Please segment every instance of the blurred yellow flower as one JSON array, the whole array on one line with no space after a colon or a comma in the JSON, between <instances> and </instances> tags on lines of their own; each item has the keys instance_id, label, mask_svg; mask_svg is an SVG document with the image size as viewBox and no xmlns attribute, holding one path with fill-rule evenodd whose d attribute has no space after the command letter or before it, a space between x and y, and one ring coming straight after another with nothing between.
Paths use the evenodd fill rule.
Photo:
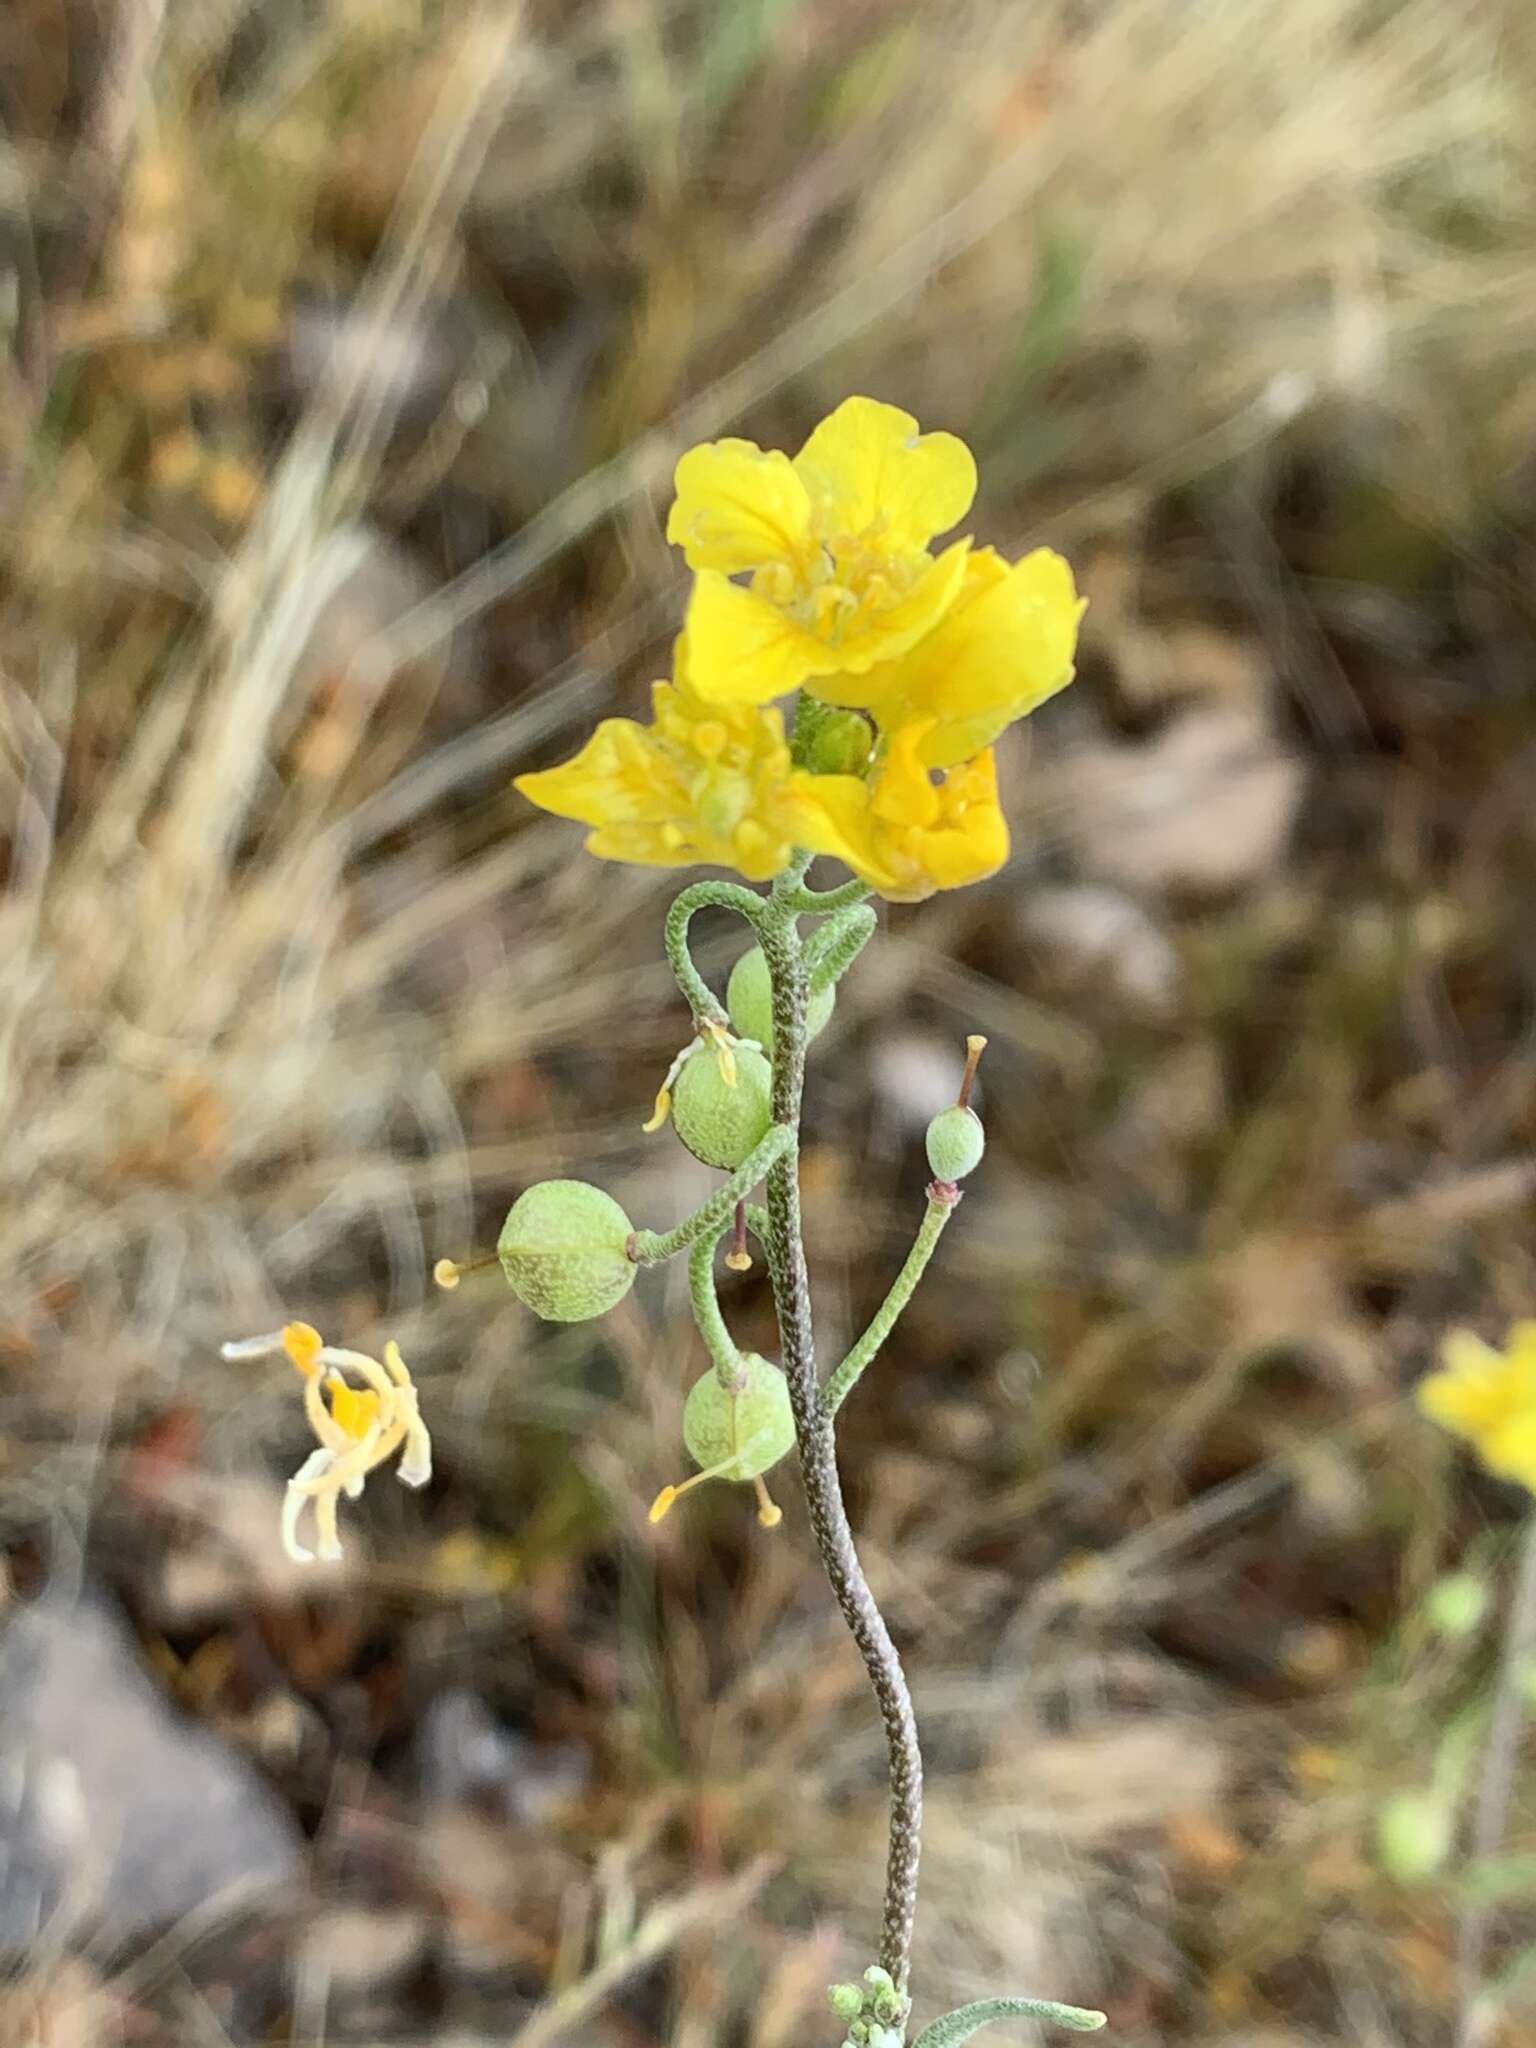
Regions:
<instances>
[{"instance_id":1,"label":"blurred yellow flower","mask_svg":"<svg viewBox=\"0 0 1536 2048\"><path fill-rule=\"evenodd\" d=\"M924 718L932 721L920 755L927 767L949 767L989 747L1004 730L1073 680L1078 623L1086 604L1077 594L1069 564L1051 549L1036 549L1011 566L989 546L970 555L958 597L934 628L898 659L880 663L859 676L837 675L817 682L817 694L847 708L870 711L890 731Z\"/></svg>"},{"instance_id":2,"label":"blurred yellow flower","mask_svg":"<svg viewBox=\"0 0 1536 2048\"><path fill-rule=\"evenodd\" d=\"M401 1451L397 1475L406 1486L421 1487L431 1478L431 1440L420 1414L416 1389L395 1342L386 1344L382 1363L362 1353L325 1345L318 1332L307 1324L293 1323L269 1335L225 1344L221 1351L228 1361L286 1355L305 1380L305 1415L319 1444L287 1484L280 1532L285 1553L297 1563L341 1559L337 1512L341 1497L358 1498L369 1473ZM298 1526L305 1507L313 1502L318 1540L317 1554L298 1542ZM344 1375L350 1371L365 1383L355 1388Z\"/></svg>"},{"instance_id":3,"label":"blurred yellow flower","mask_svg":"<svg viewBox=\"0 0 1536 2048\"><path fill-rule=\"evenodd\" d=\"M995 762L991 748L950 769L935 783L923 759L937 721L922 718L897 731L870 782L854 776L795 775L795 787L803 809L799 836L801 845L839 858L881 895L896 901L918 901L939 890L965 886L997 871L1007 859L1010 836L998 802Z\"/></svg>"},{"instance_id":4,"label":"blurred yellow flower","mask_svg":"<svg viewBox=\"0 0 1536 2048\"><path fill-rule=\"evenodd\" d=\"M1503 1353L1464 1329L1449 1333L1442 1344L1442 1369L1422 1380L1417 1390L1417 1402L1424 1413L1471 1444L1487 1468L1498 1477L1516 1481L1536 1493L1536 1319L1513 1324Z\"/></svg>"},{"instance_id":5,"label":"blurred yellow flower","mask_svg":"<svg viewBox=\"0 0 1536 2048\"><path fill-rule=\"evenodd\" d=\"M598 857L661 866L713 863L735 868L751 881L766 881L788 864L795 843L790 754L779 710L741 703L707 703L690 685L692 674L686 642L679 642L678 680L653 686L653 722L649 727L627 719L604 720L575 758L555 768L518 777L513 786L545 810L593 826L586 848Z\"/></svg>"},{"instance_id":6,"label":"blurred yellow flower","mask_svg":"<svg viewBox=\"0 0 1536 2048\"><path fill-rule=\"evenodd\" d=\"M709 702L761 704L818 678L863 673L906 652L943 617L961 589L970 542L958 540L935 559L927 544L963 519L976 493L976 464L965 444L948 433L920 434L911 414L866 397L850 397L821 423L794 458L737 438L699 445L680 459L667 531L697 575L686 621L696 689Z\"/></svg>"}]
</instances>

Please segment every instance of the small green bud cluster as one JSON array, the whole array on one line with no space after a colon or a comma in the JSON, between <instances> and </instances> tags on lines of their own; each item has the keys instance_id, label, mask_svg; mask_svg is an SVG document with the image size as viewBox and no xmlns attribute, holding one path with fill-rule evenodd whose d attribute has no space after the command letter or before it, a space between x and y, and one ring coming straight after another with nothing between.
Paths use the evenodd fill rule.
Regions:
<instances>
[{"instance_id":1,"label":"small green bud cluster","mask_svg":"<svg viewBox=\"0 0 1536 2048\"><path fill-rule=\"evenodd\" d=\"M840 1983L829 1988L829 2001L836 2016L848 2023L844 2048L903 2048L910 2001L899 1991L889 1973L877 1964L866 1969L862 1984Z\"/></svg>"}]
</instances>

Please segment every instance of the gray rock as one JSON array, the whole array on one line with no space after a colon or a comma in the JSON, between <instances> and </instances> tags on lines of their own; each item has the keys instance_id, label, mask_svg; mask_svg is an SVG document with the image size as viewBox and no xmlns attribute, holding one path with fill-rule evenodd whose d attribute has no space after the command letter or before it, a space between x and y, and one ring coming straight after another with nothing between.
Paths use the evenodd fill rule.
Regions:
<instances>
[{"instance_id":1,"label":"gray rock","mask_svg":"<svg viewBox=\"0 0 1536 2048\"><path fill-rule=\"evenodd\" d=\"M0 1950L24 1949L46 1923L55 1939L88 1935L112 1944L129 1943L194 1914L203 1922L299 1880L303 1866L302 1841L286 1810L242 1757L170 1706L148 1676L120 1617L101 1596L51 1597L13 1611L0 1647Z\"/></svg>"}]
</instances>

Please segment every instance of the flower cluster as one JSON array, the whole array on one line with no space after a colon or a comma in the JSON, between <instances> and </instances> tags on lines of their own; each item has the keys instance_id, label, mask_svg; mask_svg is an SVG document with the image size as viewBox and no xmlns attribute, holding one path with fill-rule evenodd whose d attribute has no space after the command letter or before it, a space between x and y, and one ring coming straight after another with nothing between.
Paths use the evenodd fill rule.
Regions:
<instances>
[{"instance_id":1,"label":"flower cluster","mask_svg":"<svg viewBox=\"0 0 1536 2048\"><path fill-rule=\"evenodd\" d=\"M416 1388L395 1343L386 1344L382 1363L360 1352L325 1345L319 1333L307 1324L293 1323L272 1334L225 1344L222 1355L230 1361L285 1355L304 1379L304 1412L318 1444L287 1484L281 1530L284 1551L295 1562L339 1561L338 1507L341 1496L356 1500L371 1472L399 1452L398 1479L416 1489L431 1479L431 1440L419 1412ZM319 1550L313 1553L298 1540L298 1526L306 1506L313 1504ZM348 1373L364 1382L360 1388L349 1383Z\"/></svg>"},{"instance_id":2,"label":"flower cluster","mask_svg":"<svg viewBox=\"0 0 1536 2048\"><path fill-rule=\"evenodd\" d=\"M602 857L659 865L721 864L759 882L782 870L795 846L838 857L883 897L912 901L995 873L1009 851L992 750L998 735L1071 680L1081 606L1067 562L1043 548L1012 564L963 538L934 553L934 540L964 519L976 492L975 462L962 441L944 432L922 434L907 412L865 397L851 397L819 425L794 459L737 438L700 445L680 459L667 537L680 546L695 577L671 681L655 685L652 724L607 719L571 762L517 779L517 789L544 808L593 827L587 848ZM797 691L838 712L835 745L795 760L777 700Z\"/></svg>"},{"instance_id":3,"label":"flower cluster","mask_svg":"<svg viewBox=\"0 0 1536 2048\"><path fill-rule=\"evenodd\" d=\"M1488 1470L1500 1478L1515 1481L1536 1493L1536 1320L1520 1320L1512 1326L1503 1353L1464 1329L1449 1333L1442 1346L1442 1369L1423 1379L1416 1392L1422 1412L1471 1444Z\"/></svg>"}]
</instances>

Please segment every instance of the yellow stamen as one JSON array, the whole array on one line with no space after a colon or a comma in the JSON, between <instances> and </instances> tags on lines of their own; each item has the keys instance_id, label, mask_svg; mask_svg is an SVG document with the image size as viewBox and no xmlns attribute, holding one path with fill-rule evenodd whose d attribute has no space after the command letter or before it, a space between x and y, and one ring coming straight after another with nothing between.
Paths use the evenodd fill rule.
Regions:
<instances>
[{"instance_id":1,"label":"yellow stamen","mask_svg":"<svg viewBox=\"0 0 1536 2048\"><path fill-rule=\"evenodd\" d=\"M648 1520L653 1525L658 1524L668 1513L678 1497L680 1491L678 1487L669 1485L660 1490L652 1503L648 1515Z\"/></svg>"},{"instance_id":2,"label":"yellow stamen","mask_svg":"<svg viewBox=\"0 0 1536 2048\"><path fill-rule=\"evenodd\" d=\"M758 1518L761 1526L770 1529L779 1525L782 1520L782 1511L771 1499L762 1476L758 1474L753 1481L759 1503Z\"/></svg>"},{"instance_id":3,"label":"yellow stamen","mask_svg":"<svg viewBox=\"0 0 1536 2048\"><path fill-rule=\"evenodd\" d=\"M641 1127L643 1133L648 1134L654 1133L665 1125L670 1114L672 1097L670 1087L664 1084L656 1096L652 1115Z\"/></svg>"},{"instance_id":4,"label":"yellow stamen","mask_svg":"<svg viewBox=\"0 0 1536 2048\"><path fill-rule=\"evenodd\" d=\"M703 1024L703 1031L713 1044L721 1077L726 1086L734 1088L738 1081L738 1071L734 1053L735 1041L725 1025L710 1019Z\"/></svg>"},{"instance_id":5,"label":"yellow stamen","mask_svg":"<svg viewBox=\"0 0 1536 2048\"><path fill-rule=\"evenodd\" d=\"M317 1373L323 1340L317 1330L305 1323L295 1322L285 1326L281 1333L282 1345L290 1360L301 1374L308 1378Z\"/></svg>"}]
</instances>

